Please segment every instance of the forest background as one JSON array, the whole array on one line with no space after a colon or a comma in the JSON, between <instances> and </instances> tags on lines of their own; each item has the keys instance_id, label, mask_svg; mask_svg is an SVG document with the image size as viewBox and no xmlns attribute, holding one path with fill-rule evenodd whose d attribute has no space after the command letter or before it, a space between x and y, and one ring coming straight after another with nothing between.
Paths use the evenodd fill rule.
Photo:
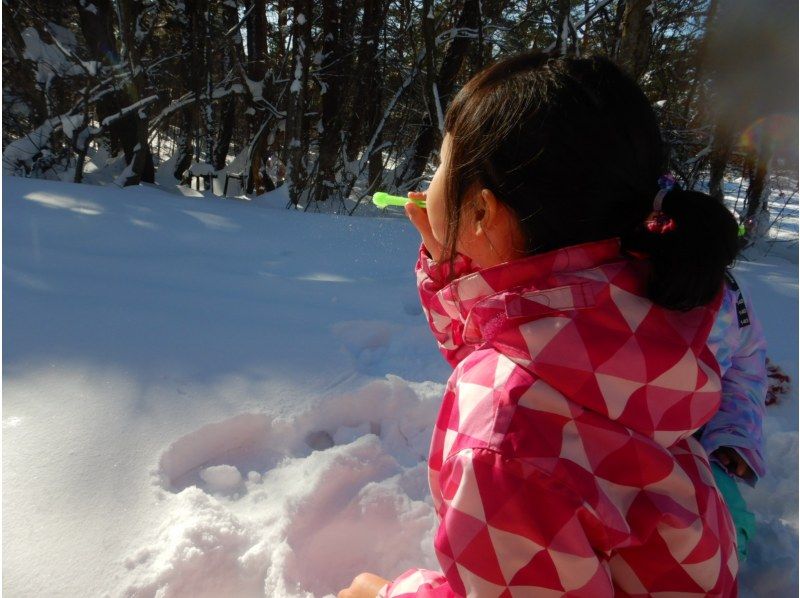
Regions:
<instances>
[{"instance_id":1,"label":"forest background","mask_svg":"<svg viewBox=\"0 0 800 598\"><path fill-rule=\"evenodd\" d=\"M67 0L3 0L3 168L5 173L78 182L182 184L214 189L218 195L256 195L288 182L289 207L354 213L377 188L399 193L423 185L435 164L447 106L462 83L496 58L533 48L580 56L594 54L611 57L638 81L656 109L669 150L669 167L687 188L703 187L722 200L725 176L738 178L743 202L738 211L752 236L770 191L778 187L788 203L797 193L797 3L789 0L447 0Z\"/></svg>"}]
</instances>

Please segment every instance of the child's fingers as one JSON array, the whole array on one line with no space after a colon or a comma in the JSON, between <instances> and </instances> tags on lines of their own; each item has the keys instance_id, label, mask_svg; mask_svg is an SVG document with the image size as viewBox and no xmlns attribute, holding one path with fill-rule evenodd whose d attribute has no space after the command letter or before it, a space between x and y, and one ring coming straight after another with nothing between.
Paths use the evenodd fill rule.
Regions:
<instances>
[{"instance_id":1,"label":"child's fingers","mask_svg":"<svg viewBox=\"0 0 800 598\"><path fill-rule=\"evenodd\" d=\"M721 447L712 453L713 455L727 471L732 472L733 468L733 462L731 456L725 448L726 447Z\"/></svg>"},{"instance_id":2,"label":"child's fingers","mask_svg":"<svg viewBox=\"0 0 800 598\"><path fill-rule=\"evenodd\" d=\"M738 464L736 470L736 474L740 477L744 478L749 476L751 472L749 465L742 458Z\"/></svg>"},{"instance_id":3,"label":"child's fingers","mask_svg":"<svg viewBox=\"0 0 800 598\"><path fill-rule=\"evenodd\" d=\"M419 232L423 243L432 257L436 261L440 261L443 251L441 244L436 239L431 228L427 213L424 209L412 202L408 202L405 206L406 213L412 223Z\"/></svg>"},{"instance_id":4,"label":"child's fingers","mask_svg":"<svg viewBox=\"0 0 800 598\"><path fill-rule=\"evenodd\" d=\"M752 473L750 467L741 455L734 449L726 447L721 447L712 453L728 472L743 478L749 477Z\"/></svg>"},{"instance_id":5,"label":"child's fingers","mask_svg":"<svg viewBox=\"0 0 800 598\"><path fill-rule=\"evenodd\" d=\"M405 204L405 211L410 220L423 236L425 236L431 233L431 227L425 210L413 202L409 202Z\"/></svg>"},{"instance_id":6,"label":"child's fingers","mask_svg":"<svg viewBox=\"0 0 800 598\"><path fill-rule=\"evenodd\" d=\"M411 191L407 193L407 195L409 199L423 200L426 198L426 192L424 191Z\"/></svg>"}]
</instances>

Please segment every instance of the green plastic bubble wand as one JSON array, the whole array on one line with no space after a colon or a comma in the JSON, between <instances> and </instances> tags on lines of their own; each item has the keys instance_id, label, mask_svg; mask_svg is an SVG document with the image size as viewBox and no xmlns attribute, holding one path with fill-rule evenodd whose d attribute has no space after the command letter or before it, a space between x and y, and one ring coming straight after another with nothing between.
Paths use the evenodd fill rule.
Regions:
<instances>
[{"instance_id":1,"label":"green plastic bubble wand","mask_svg":"<svg viewBox=\"0 0 800 598\"><path fill-rule=\"evenodd\" d=\"M422 208L426 208L426 204L425 200L415 199L399 196L389 194L385 192L377 192L373 194L372 199L373 204L380 208L385 208L389 206L396 206L403 207L410 201L416 204Z\"/></svg>"}]
</instances>

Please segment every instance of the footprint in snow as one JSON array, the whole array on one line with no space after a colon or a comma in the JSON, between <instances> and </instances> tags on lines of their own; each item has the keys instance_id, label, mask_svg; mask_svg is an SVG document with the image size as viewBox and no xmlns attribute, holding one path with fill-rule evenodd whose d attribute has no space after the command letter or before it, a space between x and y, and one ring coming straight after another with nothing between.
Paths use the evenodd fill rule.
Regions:
<instances>
[{"instance_id":1,"label":"footprint in snow","mask_svg":"<svg viewBox=\"0 0 800 598\"><path fill-rule=\"evenodd\" d=\"M311 403L308 410L282 419L259 413L246 413L201 427L176 440L160 456L157 471L160 486L176 495L166 502L162 520L143 530L142 546L124 561L126 572L120 594L135 598L150 596L325 596L345 587L359 567L393 576L413 566L435 566L431 536L436 517L428 494L425 458L442 390L440 383L411 383L389 375L349 393L323 397Z\"/></svg>"},{"instance_id":2,"label":"footprint in snow","mask_svg":"<svg viewBox=\"0 0 800 598\"><path fill-rule=\"evenodd\" d=\"M312 409L290 418L273 418L263 413L244 413L219 422L211 423L185 435L172 443L160 456L156 473L159 485L174 494L194 485L209 494L240 498L246 490L246 480L253 481L288 458L304 458L312 453L351 443L366 435L375 435L399 448L405 462L415 463L425 459L432 415L427 414L419 418L401 418L393 397L411 401L418 411L421 404L403 380L393 378L371 382L355 393L323 398Z\"/></svg>"}]
</instances>

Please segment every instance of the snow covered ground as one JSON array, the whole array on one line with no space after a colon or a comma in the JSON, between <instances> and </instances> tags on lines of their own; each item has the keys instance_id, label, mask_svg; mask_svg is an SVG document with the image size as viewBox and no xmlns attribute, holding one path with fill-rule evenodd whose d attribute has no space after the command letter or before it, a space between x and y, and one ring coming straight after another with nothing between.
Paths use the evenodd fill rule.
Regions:
<instances>
[{"instance_id":1,"label":"snow covered ground","mask_svg":"<svg viewBox=\"0 0 800 598\"><path fill-rule=\"evenodd\" d=\"M418 236L401 217L352 218L287 211L281 190L256 201L182 196L147 187L123 189L3 177L3 589L7 596L144 596L175 597L324 596L346 586L354 574L366 569L390 577L414 565L436 566L431 546L435 519L428 494L424 459L448 368L436 351L417 301L412 270ZM745 495L758 516L758 535L741 578L745 596L797 595L798 397L795 389L787 401L767 410L769 476ZM783 252L756 251L736 268L739 278L753 293L771 345L770 356L797 380L798 287L796 245Z\"/></svg>"}]
</instances>

